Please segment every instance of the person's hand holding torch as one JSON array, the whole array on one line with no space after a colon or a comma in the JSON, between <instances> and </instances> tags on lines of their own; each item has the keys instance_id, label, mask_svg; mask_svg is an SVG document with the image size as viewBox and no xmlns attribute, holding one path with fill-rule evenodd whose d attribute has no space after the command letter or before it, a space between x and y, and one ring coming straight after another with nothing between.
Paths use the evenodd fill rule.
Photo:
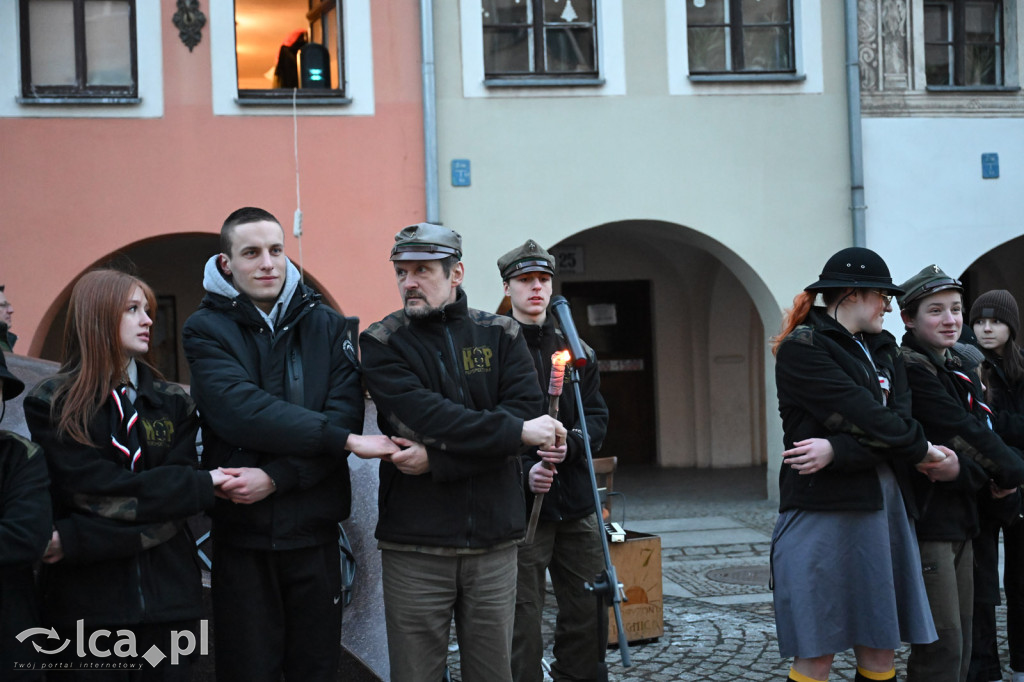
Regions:
<instances>
[{"instance_id":1,"label":"person's hand holding torch","mask_svg":"<svg viewBox=\"0 0 1024 682\"><path fill-rule=\"evenodd\" d=\"M530 489L535 495L524 543L529 544L533 542L545 493L550 489L555 473L555 464L564 460L567 452L567 443L563 442L551 448L539 448L538 453L543 460L532 468L529 477ZM571 354L566 349L553 354L551 358L551 372L548 390L549 401L548 416L557 420L559 403L563 388L565 369L571 358Z\"/></svg>"}]
</instances>

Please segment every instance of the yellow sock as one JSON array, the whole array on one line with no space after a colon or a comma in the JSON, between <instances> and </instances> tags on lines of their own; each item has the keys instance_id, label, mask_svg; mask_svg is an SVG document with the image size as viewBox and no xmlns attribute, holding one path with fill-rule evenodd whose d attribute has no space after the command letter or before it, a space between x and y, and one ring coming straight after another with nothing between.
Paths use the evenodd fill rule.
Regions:
<instances>
[{"instance_id":1,"label":"yellow sock","mask_svg":"<svg viewBox=\"0 0 1024 682\"><path fill-rule=\"evenodd\" d=\"M891 680L895 678L895 669L893 668L884 673L871 671L866 670L859 666L857 668L857 673L861 676L869 680L876 680L880 681Z\"/></svg>"},{"instance_id":2,"label":"yellow sock","mask_svg":"<svg viewBox=\"0 0 1024 682\"><path fill-rule=\"evenodd\" d=\"M795 682L827 682L827 680L819 680L800 673L795 670L796 669L790 668L789 678Z\"/></svg>"}]
</instances>

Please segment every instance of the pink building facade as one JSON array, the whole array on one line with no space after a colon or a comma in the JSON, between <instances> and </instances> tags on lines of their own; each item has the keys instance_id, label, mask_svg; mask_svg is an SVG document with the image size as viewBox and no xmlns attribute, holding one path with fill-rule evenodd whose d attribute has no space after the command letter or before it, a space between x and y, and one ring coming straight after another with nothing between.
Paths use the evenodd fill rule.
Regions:
<instances>
[{"instance_id":1,"label":"pink building facade","mask_svg":"<svg viewBox=\"0 0 1024 682\"><path fill-rule=\"evenodd\" d=\"M15 352L57 360L67 297L77 277L99 263L134 269L155 288L161 307L157 345L166 354L161 366L179 381L188 381L187 366L176 344L181 325L200 302L203 263L218 250L219 225L231 210L246 205L262 206L278 216L285 228L287 253L323 293L342 312L372 323L398 306L387 253L396 230L424 219L424 173L419 16L415 2L356 0L308 3L302 0L299 19L282 19L271 12L287 2L212 0L200 4L206 21L191 51L173 21L178 8L172 0L112 0L87 9L84 30L113 32L133 21L135 60L113 75L73 72L74 59L52 54L47 32L82 19L33 7L33 0L11 0L0 7L0 199L3 246L0 250L0 278L14 307L12 330L20 336ZM334 86L321 91L278 87L272 76L279 45L256 62L256 76L246 81L242 75L250 48L241 41L249 19L276 21L269 34L284 41L297 25L311 41L325 44ZM300 201L304 219L301 243L292 234L293 214ZM95 30L87 13L105 10L111 18ZM88 52L90 69L104 58ZM62 58L72 71L61 81Z\"/></svg>"}]
</instances>

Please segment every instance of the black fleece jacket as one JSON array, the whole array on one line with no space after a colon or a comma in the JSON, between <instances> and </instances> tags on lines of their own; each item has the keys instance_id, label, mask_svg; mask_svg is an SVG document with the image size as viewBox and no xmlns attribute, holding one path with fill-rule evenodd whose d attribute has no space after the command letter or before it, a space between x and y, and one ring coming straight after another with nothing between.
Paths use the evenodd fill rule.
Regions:
<instances>
[{"instance_id":1,"label":"black fleece jacket","mask_svg":"<svg viewBox=\"0 0 1024 682\"><path fill-rule=\"evenodd\" d=\"M920 473L914 477L915 490L922 507L916 529L919 539L930 541L960 541L974 537L979 530L978 495L992 497L985 488L990 477L1001 483L1012 482L1024 466L1024 461L993 432L988 423L988 412L983 406L976 366L954 349L942 357L922 346L911 331L903 336L902 347L912 392L912 411L914 418L922 424L930 441L956 451L960 465L960 474L954 481L933 483Z\"/></svg>"},{"instance_id":2,"label":"black fleece jacket","mask_svg":"<svg viewBox=\"0 0 1024 682\"><path fill-rule=\"evenodd\" d=\"M399 310L362 332L360 344L366 384L376 405L380 430L425 444L431 469L418 477L404 474L387 461L380 464L378 540L403 544L455 548L486 548L524 536L526 512L521 480L522 423L544 414L544 404L533 363L518 323L508 318L468 308L465 293L459 288L456 301L423 319L412 319Z\"/></svg>"},{"instance_id":3,"label":"black fleece jacket","mask_svg":"<svg viewBox=\"0 0 1024 682\"><path fill-rule=\"evenodd\" d=\"M566 459L556 467L558 474L554 477L551 490L544 496L541 518L546 521L574 520L595 513L595 504L573 388L567 371L560 400L558 418L568 430ZM587 347L588 362L580 372L580 388L592 454L596 456L607 433L608 409L600 393L600 378L596 356L591 348ZM552 354L568 347L552 316L549 314L542 325L520 323L532 357L542 391L546 394L550 382ZM530 448L524 455L525 490L528 510L532 507L533 496L528 485L529 469L540 460L536 449Z\"/></svg>"},{"instance_id":4,"label":"black fleece jacket","mask_svg":"<svg viewBox=\"0 0 1024 682\"><path fill-rule=\"evenodd\" d=\"M321 302L321 296L300 284L276 328L272 331L244 293L233 299L211 292L185 324L182 341L191 369L192 390L202 419L204 444L203 467L259 467L275 481L276 491L255 504L242 505L218 498L213 514L216 541L251 549L274 550L294 549L337 541L337 523L348 516L350 509L350 487L345 446L348 435L361 431L364 403L354 349L345 335L345 319Z\"/></svg>"},{"instance_id":5,"label":"black fleece jacket","mask_svg":"<svg viewBox=\"0 0 1024 682\"><path fill-rule=\"evenodd\" d=\"M812 308L806 320L785 338L776 352L776 381L786 449L805 438L828 438L835 452L833 463L815 474L802 475L783 464L780 470L780 511L795 508L814 510L881 510L882 496L876 468L881 462L891 465L899 483L910 515L918 513L910 487L911 468L925 457L928 447L923 429L910 415L910 398L904 369L894 337L886 332L860 335L871 359L856 339L821 308ZM890 386L883 395L879 372Z\"/></svg>"}]
</instances>

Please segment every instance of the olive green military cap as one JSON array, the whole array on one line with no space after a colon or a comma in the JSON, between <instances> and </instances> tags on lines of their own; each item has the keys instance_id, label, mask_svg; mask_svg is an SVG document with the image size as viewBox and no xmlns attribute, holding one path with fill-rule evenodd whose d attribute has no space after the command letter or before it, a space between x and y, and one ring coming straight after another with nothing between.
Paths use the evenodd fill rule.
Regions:
<instances>
[{"instance_id":1,"label":"olive green military cap","mask_svg":"<svg viewBox=\"0 0 1024 682\"><path fill-rule=\"evenodd\" d=\"M963 287L960 281L948 275L938 266L933 264L924 268L901 285L905 292L897 297L897 302L900 308L904 309L909 305L922 298L941 291L952 289L963 292Z\"/></svg>"},{"instance_id":2,"label":"olive green military cap","mask_svg":"<svg viewBox=\"0 0 1024 682\"><path fill-rule=\"evenodd\" d=\"M391 250L390 261L422 260L434 260L454 256L461 259L462 255L462 243L461 236L456 232L444 226L424 222L409 226L404 228L395 235L395 244Z\"/></svg>"},{"instance_id":3,"label":"olive green military cap","mask_svg":"<svg viewBox=\"0 0 1024 682\"><path fill-rule=\"evenodd\" d=\"M521 274L531 272L544 272L550 275L555 275L555 262L552 255L533 240L528 240L523 244L510 251L499 258L497 263L502 279L506 281Z\"/></svg>"}]
</instances>

